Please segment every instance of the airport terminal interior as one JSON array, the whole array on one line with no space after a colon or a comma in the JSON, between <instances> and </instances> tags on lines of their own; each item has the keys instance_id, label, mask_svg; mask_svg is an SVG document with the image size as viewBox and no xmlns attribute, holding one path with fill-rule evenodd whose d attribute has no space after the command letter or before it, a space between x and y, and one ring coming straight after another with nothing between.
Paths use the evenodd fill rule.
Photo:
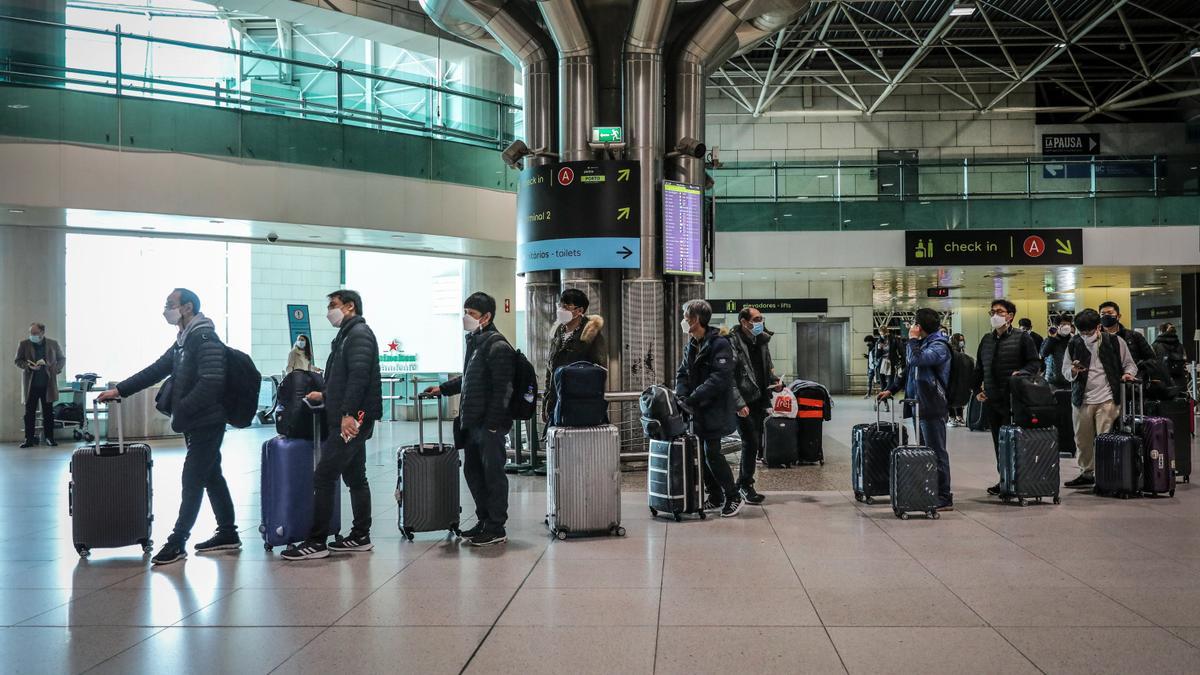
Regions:
<instances>
[{"instance_id":1,"label":"airport terminal interior","mask_svg":"<svg viewBox=\"0 0 1200 675\"><path fill-rule=\"evenodd\" d=\"M0 671L7 673L1198 673L1200 665L1200 489L1189 480L1195 446L1200 258L1200 4L1178 0L0 0L0 345L14 360L0 369Z\"/></svg>"}]
</instances>

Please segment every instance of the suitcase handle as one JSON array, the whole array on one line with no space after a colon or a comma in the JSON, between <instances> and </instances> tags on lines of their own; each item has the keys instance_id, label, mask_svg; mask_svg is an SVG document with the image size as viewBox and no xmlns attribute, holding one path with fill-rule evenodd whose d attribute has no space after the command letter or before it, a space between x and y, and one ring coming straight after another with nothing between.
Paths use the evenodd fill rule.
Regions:
<instances>
[{"instance_id":1,"label":"suitcase handle","mask_svg":"<svg viewBox=\"0 0 1200 675\"><path fill-rule=\"evenodd\" d=\"M435 400L438 445L439 449L444 446L444 423L442 411L441 394L426 394L419 391L419 378L414 377L412 381L418 431L417 448L425 448L424 419L422 401L431 399Z\"/></svg>"},{"instance_id":2,"label":"suitcase handle","mask_svg":"<svg viewBox=\"0 0 1200 675\"><path fill-rule=\"evenodd\" d=\"M101 447L99 429L99 400L93 400L93 417L96 429L93 453L97 456L116 456L125 453L125 446L123 434L123 417L121 408L122 398L110 400L106 407L111 422L115 412L118 441L116 453Z\"/></svg>"},{"instance_id":3,"label":"suitcase handle","mask_svg":"<svg viewBox=\"0 0 1200 675\"><path fill-rule=\"evenodd\" d=\"M1118 424L1126 419L1130 422L1126 432L1133 433L1133 418L1135 414L1135 404L1137 408L1136 416L1144 417L1144 406L1145 386L1143 381L1138 378L1128 382L1122 382L1121 393L1120 417Z\"/></svg>"},{"instance_id":4,"label":"suitcase handle","mask_svg":"<svg viewBox=\"0 0 1200 675\"><path fill-rule=\"evenodd\" d=\"M874 409L876 413L876 424L878 425L882 423L880 408L881 400L876 399L874 403ZM896 419L895 412L896 406L892 405L888 406L892 423L895 424ZM894 401L893 402L898 404L900 402Z\"/></svg>"}]
</instances>

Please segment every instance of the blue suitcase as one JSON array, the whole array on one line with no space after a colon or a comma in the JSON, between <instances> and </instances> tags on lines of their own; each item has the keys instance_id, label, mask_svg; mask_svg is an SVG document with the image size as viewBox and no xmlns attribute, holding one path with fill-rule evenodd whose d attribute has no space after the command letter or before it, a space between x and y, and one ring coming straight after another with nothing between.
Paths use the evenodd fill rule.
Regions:
<instances>
[{"instance_id":1,"label":"blue suitcase","mask_svg":"<svg viewBox=\"0 0 1200 675\"><path fill-rule=\"evenodd\" d=\"M311 531L314 505L314 469L320 450L320 442L277 436L263 443L261 469L261 500L262 522L259 528L264 540L264 549L271 551L277 546L290 546L304 541ZM336 533L341 529L340 495L335 498L329 532ZM319 424L320 412L312 415L314 424Z\"/></svg>"}]
</instances>

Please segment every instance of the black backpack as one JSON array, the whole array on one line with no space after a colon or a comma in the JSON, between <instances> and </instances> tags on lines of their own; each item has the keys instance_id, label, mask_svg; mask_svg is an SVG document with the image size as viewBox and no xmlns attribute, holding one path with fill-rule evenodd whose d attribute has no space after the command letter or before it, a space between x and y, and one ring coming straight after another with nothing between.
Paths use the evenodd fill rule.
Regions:
<instances>
[{"instance_id":1,"label":"black backpack","mask_svg":"<svg viewBox=\"0 0 1200 675\"><path fill-rule=\"evenodd\" d=\"M964 407L968 404L971 397L975 363L973 358L964 352L951 350L949 379L946 394L950 407Z\"/></svg>"},{"instance_id":2,"label":"black backpack","mask_svg":"<svg viewBox=\"0 0 1200 675\"><path fill-rule=\"evenodd\" d=\"M608 378L608 370L589 361L580 361L557 368L553 373L552 382L556 396L556 401L550 422L551 426L575 427L600 426L608 423L608 404L604 397Z\"/></svg>"},{"instance_id":3,"label":"black backpack","mask_svg":"<svg viewBox=\"0 0 1200 675\"><path fill-rule=\"evenodd\" d=\"M1169 351L1162 359L1168 374L1173 378L1182 378L1186 376L1186 356L1179 351Z\"/></svg>"},{"instance_id":4,"label":"black backpack","mask_svg":"<svg viewBox=\"0 0 1200 675\"><path fill-rule=\"evenodd\" d=\"M281 435L293 439L314 440L314 413L303 400L309 393L324 390L323 376L315 372L295 370L284 377L278 388L275 416L276 431ZM317 415L319 427L316 432L325 437L324 415Z\"/></svg>"},{"instance_id":5,"label":"black backpack","mask_svg":"<svg viewBox=\"0 0 1200 675\"><path fill-rule=\"evenodd\" d=\"M258 402L262 379L261 375L250 356L225 344L226 356L225 388L223 402L226 414L226 423L237 428L245 428L251 425L258 410Z\"/></svg>"},{"instance_id":6,"label":"black backpack","mask_svg":"<svg viewBox=\"0 0 1200 675\"><path fill-rule=\"evenodd\" d=\"M1015 425L1024 428L1038 428L1054 426L1057 420L1058 405L1052 389L1045 379L1037 375L1020 375L1011 377L1010 386L1013 420Z\"/></svg>"},{"instance_id":7,"label":"black backpack","mask_svg":"<svg viewBox=\"0 0 1200 675\"><path fill-rule=\"evenodd\" d=\"M642 393L639 402L642 426L647 437L654 440L670 441L687 433L687 420L686 415L674 391L662 385L652 385Z\"/></svg>"},{"instance_id":8,"label":"black backpack","mask_svg":"<svg viewBox=\"0 0 1200 675\"><path fill-rule=\"evenodd\" d=\"M513 389L509 404L509 413L513 420L526 421L532 419L536 411L536 401L538 389L537 374L532 364L520 350L515 350Z\"/></svg>"}]
</instances>

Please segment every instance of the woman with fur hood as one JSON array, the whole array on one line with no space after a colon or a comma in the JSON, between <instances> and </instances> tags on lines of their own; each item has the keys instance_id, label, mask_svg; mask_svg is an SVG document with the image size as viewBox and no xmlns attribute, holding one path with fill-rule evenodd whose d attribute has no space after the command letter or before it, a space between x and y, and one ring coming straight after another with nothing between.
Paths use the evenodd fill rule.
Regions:
<instances>
[{"instance_id":1,"label":"woman with fur hood","mask_svg":"<svg viewBox=\"0 0 1200 675\"><path fill-rule=\"evenodd\" d=\"M590 299L579 289L566 289L561 293L557 315L557 322L553 329L548 351L542 414L543 423L547 421L556 403L556 395L552 385L555 369L583 360L607 368L608 363L607 345L601 332L604 325L604 319L598 315L586 315Z\"/></svg>"}]
</instances>

